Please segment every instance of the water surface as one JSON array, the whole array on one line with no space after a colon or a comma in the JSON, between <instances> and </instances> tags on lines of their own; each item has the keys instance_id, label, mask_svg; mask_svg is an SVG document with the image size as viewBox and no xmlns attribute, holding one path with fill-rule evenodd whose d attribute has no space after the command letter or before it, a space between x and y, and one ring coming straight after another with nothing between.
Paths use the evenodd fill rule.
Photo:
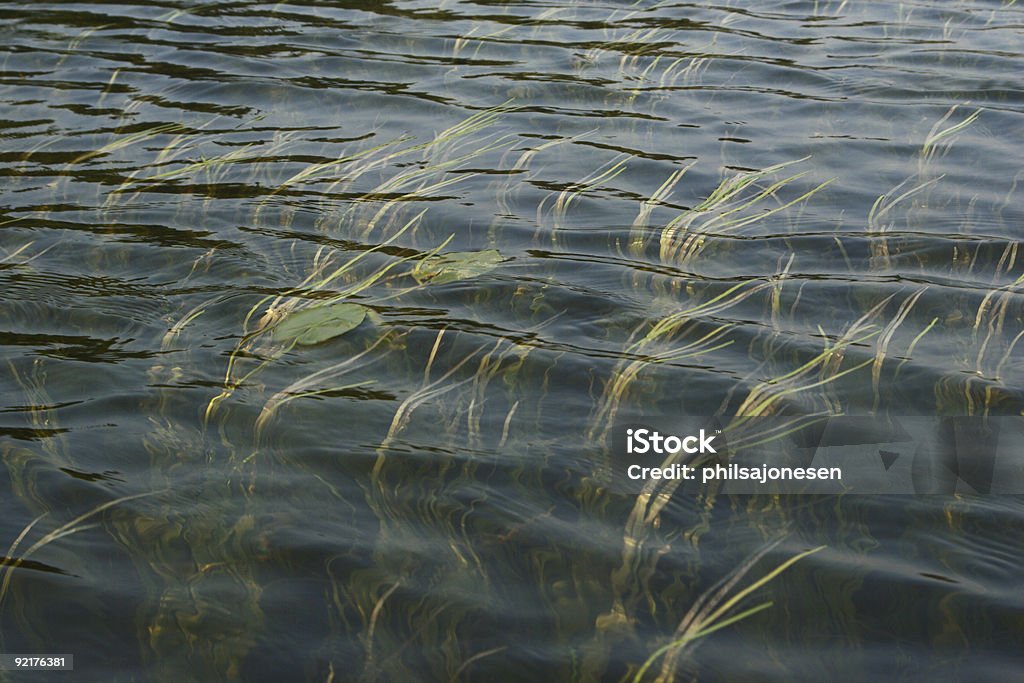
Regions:
<instances>
[{"instance_id":1,"label":"water surface","mask_svg":"<svg viewBox=\"0 0 1024 683\"><path fill-rule=\"evenodd\" d=\"M1009 681L1021 674L1023 506L1016 496L731 496L671 491L649 498L608 485L608 425L655 414L1021 415L1024 410L1024 320L1020 141L1024 138L1024 9L1016 2L487 2L0 3L0 418L2 542L10 546L0 580L1 651L74 653L74 680L630 681L720 578L747 568L734 593L803 551L819 547L728 612L773 605L655 660L643 680L920 680ZM360 325L323 342L296 346L272 326L303 308L345 301L365 307ZM435 253L499 253L449 277L429 270ZM68 676L17 672L10 681Z\"/></svg>"}]
</instances>

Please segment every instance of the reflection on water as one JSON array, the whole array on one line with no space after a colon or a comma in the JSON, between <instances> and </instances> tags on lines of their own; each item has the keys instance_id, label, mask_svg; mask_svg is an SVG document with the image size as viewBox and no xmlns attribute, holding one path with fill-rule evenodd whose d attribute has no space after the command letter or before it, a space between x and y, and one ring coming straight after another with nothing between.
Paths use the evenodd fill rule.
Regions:
<instances>
[{"instance_id":1,"label":"reflection on water","mask_svg":"<svg viewBox=\"0 0 1024 683\"><path fill-rule=\"evenodd\" d=\"M850 679L1007 680L1020 668L1022 507L1017 497L726 496L711 488L693 496L662 482L638 495L607 488L609 425L647 415L1021 415L1024 411L1024 254L1021 249L1022 8L1014 2L607 3L577 2L22 3L0 5L0 356L3 542L0 576L0 652L74 653L77 680L581 680L822 680L839 670Z\"/></svg>"}]
</instances>

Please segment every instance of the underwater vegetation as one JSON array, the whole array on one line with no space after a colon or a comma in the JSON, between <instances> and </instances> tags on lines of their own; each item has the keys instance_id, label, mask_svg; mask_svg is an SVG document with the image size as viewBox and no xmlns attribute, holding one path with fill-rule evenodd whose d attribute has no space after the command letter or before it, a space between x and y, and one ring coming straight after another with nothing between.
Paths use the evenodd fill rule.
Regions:
<instances>
[{"instance_id":1,"label":"underwater vegetation","mask_svg":"<svg viewBox=\"0 0 1024 683\"><path fill-rule=\"evenodd\" d=\"M345 121L344 135L302 118L288 131L276 116L196 104L204 122L150 123L135 114L168 98L134 94L105 127L63 140L54 132L1 155L0 274L7 292L2 453L10 534L0 566L0 651L46 651L75 637L77 669L100 680L531 681L819 680L849 657L856 668L893 612L930 632L937 647L1020 631L1021 616L998 590L977 601L962 593L921 598L887 588L877 575L904 570L921 583L969 573L957 551L923 573L907 557L870 571L870 554L921 525L983 545L975 501L957 495L936 504L836 496L727 495L713 485L685 494L676 480L651 480L637 493L616 485L612 427L653 414L716 417L736 444L751 448L786 434L756 432L759 418L812 419L837 415L1024 416L1024 269L1015 172L969 198L961 187L959 155L994 112L963 97L901 136L877 169L854 174L805 147L757 150L758 166L729 159L737 135L720 137L721 157L667 151L644 126L682 120L675 103L718 78L729 85L747 69L782 69L777 60L746 60L743 12L711 7L713 31L679 20L652 22L666 2L610 8L581 2L543 9L497 4L479 22L458 19L459 2L420 12L387 6L391 22L434 20L452 29L428 49L392 31L399 60L384 100L410 97L428 66L484 89L490 104L458 104L463 116L403 128L405 105ZM512 55L557 49L556 30L588 36L548 72L513 72ZM138 21L157 45L174 24L201 26L204 8L168 8ZM354 75L313 60L295 80L324 79L323 102L340 87L374 91ZM799 28L844 20L847 2L813 2ZM624 130L657 150L644 153L599 130L621 119ZM890 40L911 42L917 25L902 13ZM794 665L794 643L816 643L820 658ZM95 86L117 102L125 67ZM991 522L1015 540L1013 504ZM875 622L857 611L867 593L883 604ZM280 4L274 18L300 23L304 10ZM355 42L342 50L353 71L362 59ZM324 7L328 38L344 23ZM233 90L196 70L213 94ZM58 60L95 38L87 28ZM451 106L440 93L414 101ZM239 16L272 11L242 3Z\"/></svg>"}]
</instances>

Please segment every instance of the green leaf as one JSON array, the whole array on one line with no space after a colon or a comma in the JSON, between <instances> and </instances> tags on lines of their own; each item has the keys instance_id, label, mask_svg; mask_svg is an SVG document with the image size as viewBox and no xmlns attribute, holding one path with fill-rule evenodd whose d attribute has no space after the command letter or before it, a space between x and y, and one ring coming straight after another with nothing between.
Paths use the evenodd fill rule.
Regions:
<instances>
[{"instance_id":1,"label":"green leaf","mask_svg":"<svg viewBox=\"0 0 1024 683\"><path fill-rule=\"evenodd\" d=\"M286 316L284 320L273 329L274 340L286 342L293 341L300 345L314 345L342 335L358 327L367 315L367 308L358 304L343 302L334 302L296 310Z\"/></svg>"},{"instance_id":2,"label":"green leaf","mask_svg":"<svg viewBox=\"0 0 1024 683\"><path fill-rule=\"evenodd\" d=\"M479 276L492 270L503 261L503 257L498 250L493 249L475 252L454 252L432 256L420 261L413 271L413 277L420 283L442 284L455 281Z\"/></svg>"}]
</instances>

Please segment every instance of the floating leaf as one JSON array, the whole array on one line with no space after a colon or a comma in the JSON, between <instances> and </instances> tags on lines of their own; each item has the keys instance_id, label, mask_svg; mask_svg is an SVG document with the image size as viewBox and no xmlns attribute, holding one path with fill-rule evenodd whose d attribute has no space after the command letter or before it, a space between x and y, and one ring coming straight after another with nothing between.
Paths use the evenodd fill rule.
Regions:
<instances>
[{"instance_id":1,"label":"floating leaf","mask_svg":"<svg viewBox=\"0 0 1024 683\"><path fill-rule=\"evenodd\" d=\"M413 276L418 282L423 283L441 284L479 276L492 270L502 262L503 258L498 250L492 249L483 251L471 252L455 252L431 256L419 262L412 272Z\"/></svg>"},{"instance_id":2,"label":"floating leaf","mask_svg":"<svg viewBox=\"0 0 1024 683\"><path fill-rule=\"evenodd\" d=\"M343 302L335 302L301 309L288 314L283 321L274 328L273 335L276 341L292 341L301 345L314 345L344 334L359 326L367 315L367 308L358 304Z\"/></svg>"}]
</instances>

